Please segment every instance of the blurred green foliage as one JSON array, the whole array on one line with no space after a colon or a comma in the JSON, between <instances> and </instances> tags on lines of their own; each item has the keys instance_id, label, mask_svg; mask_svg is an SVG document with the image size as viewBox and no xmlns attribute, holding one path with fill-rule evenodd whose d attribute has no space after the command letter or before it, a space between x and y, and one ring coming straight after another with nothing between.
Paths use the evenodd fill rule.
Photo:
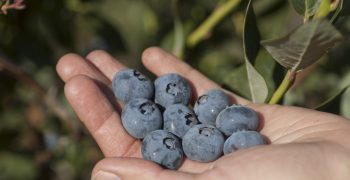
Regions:
<instances>
[{"instance_id":1,"label":"blurred green foliage","mask_svg":"<svg viewBox=\"0 0 350 180\"><path fill-rule=\"evenodd\" d=\"M0 15L0 59L5 59L11 65L0 63L0 179L88 179L93 165L103 157L98 147L74 114L63 95L63 84L59 79L55 71L56 62L66 53L72 52L85 56L94 49L104 49L132 68L137 68L149 75L141 65L140 60L142 51L149 46L160 46L175 54L183 48L182 58L194 67L221 85L245 97L249 97L246 80L241 76L244 60L242 40L244 13L244 6L237 7L213 29L206 39L193 48L185 48L185 38L219 5L226 0L195 0L191 1L179 0L166 1L158 0L76 0L46 1L33 0L25 1L26 9L21 11L9 11L7 15ZM310 108L314 107L333 95L350 83L350 19L347 13L350 6L347 0L344 6L347 11L342 12L335 25L346 39L319 62L303 71L293 88L285 95L284 104L301 106ZM283 36L301 24L303 20L291 7L286 0L261 0L253 2L262 39L271 39ZM283 77L283 70L262 47L261 47L255 64L259 73L266 77L270 97ZM350 93L348 89L328 111L350 118Z\"/></svg>"}]
</instances>

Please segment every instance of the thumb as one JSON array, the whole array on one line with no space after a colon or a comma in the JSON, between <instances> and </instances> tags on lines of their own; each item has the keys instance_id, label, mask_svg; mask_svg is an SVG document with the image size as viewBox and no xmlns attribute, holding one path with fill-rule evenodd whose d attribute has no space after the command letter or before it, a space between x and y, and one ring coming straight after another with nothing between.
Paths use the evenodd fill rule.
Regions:
<instances>
[{"instance_id":1,"label":"thumb","mask_svg":"<svg viewBox=\"0 0 350 180\"><path fill-rule=\"evenodd\" d=\"M152 162L138 158L105 158L96 164L93 170L92 175L92 180L107 180L111 179L116 180L147 180L160 179L175 180L179 179L184 180L191 180L195 178L194 174L178 171L164 169Z\"/></svg>"}]
</instances>

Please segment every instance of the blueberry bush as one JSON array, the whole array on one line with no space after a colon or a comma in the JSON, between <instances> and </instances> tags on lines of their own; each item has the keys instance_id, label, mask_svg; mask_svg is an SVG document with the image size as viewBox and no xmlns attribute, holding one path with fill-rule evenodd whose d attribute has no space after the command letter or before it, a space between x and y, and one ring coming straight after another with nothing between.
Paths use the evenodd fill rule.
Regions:
<instances>
[{"instance_id":1,"label":"blueberry bush","mask_svg":"<svg viewBox=\"0 0 350 180\"><path fill-rule=\"evenodd\" d=\"M55 71L55 66L59 58L70 51L84 56L96 49L106 50L125 64L132 68L137 69L149 77L156 78L147 72L140 63L141 52L149 46L160 46L194 67L223 87L255 102L298 106L326 111L350 118L350 60L350 0L195 0L191 1L179 0L144 0L72 0L48 1L0 0L0 154L0 179L89 179L92 167L102 156L100 150L74 114L63 95L63 84L59 79Z\"/></svg>"}]
</instances>

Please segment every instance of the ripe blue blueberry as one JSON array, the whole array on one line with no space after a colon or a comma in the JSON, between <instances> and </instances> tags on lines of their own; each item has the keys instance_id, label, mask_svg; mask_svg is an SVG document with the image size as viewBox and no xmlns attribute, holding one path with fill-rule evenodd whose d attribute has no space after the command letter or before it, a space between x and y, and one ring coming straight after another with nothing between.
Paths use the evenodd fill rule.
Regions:
<instances>
[{"instance_id":1,"label":"ripe blue blueberry","mask_svg":"<svg viewBox=\"0 0 350 180\"><path fill-rule=\"evenodd\" d=\"M258 122L259 124L257 113L252 109L245 106L239 105L233 105L231 106L226 108L219 113L216 120L216 127L227 136L229 136L234 132L238 131L239 130L256 130L258 126Z\"/></svg>"},{"instance_id":2,"label":"ripe blue blueberry","mask_svg":"<svg viewBox=\"0 0 350 180\"><path fill-rule=\"evenodd\" d=\"M183 137L184 134L194 125L198 124L198 121L193 111L186 106L182 104L175 104L173 105L169 105L166 109L163 114L163 120L164 124L163 126L164 130L166 130L178 136L179 137Z\"/></svg>"},{"instance_id":3,"label":"ripe blue blueberry","mask_svg":"<svg viewBox=\"0 0 350 180\"><path fill-rule=\"evenodd\" d=\"M130 100L125 106L122 112L121 118L123 126L128 133L135 138L142 139L148 133L155 130L163 128L162 127L162 115L156 104L146 99L141 98L137 98L137 99Z\"/></svg>"},{"instance_id":4,"label":"ripe blue blueberry","mask_svg":"<svg viewBox=\"0 0 350 180\"><path fill-rule=\"evenodd\" d=\"M252 147L254 146L266 144L266 142L262 135L259 133L255 131L248 131L242 130L244 131L238 131L234 133L225 141L223 150L225 155L237 150Z\"/></svg>"},{"instance_id":5,"label":"ripe blue blueberry","mask_svg":"<svg viewBox=\"0 0 350 180\"><path fill-rule=\"evenodd\" d=\"M155 103L156 103L166 108L168 105L175 104L181 104L188 105L190 101L191 97L191 88L187 81L181 76L180 75L171 73L172 74L167 74L157 78L154 83L155 87Z\"/></svg>"},{"instance_id":6,"label":"ripe blue blueberry","mask_svg":"<svg viewBox=\"0 0 350 180\"><path fill-rule=\"evenodd\" d=\"M197 100L194 107L194 112L195 112L197 116L199 121L204 124L209 124L215 126L216 118L219 113L224 109L230 105L230 97L222 90L218 89L214 89L209 91L203 95L200 96Z\"/></svg>"},{"instance_id":7,"label":"ripe blue blueberry","mask_svg":"<svg viewBox=\"0 0 350 180\"><path fill-rule=\"evenodd\" d=\"M114 93L114 94L117 98L125 103L126 103L132 99L138 98L142 98L149 99L153 98L154 92L154 86L151 80L138 71L133 69L124 69L115 74L112 81L112 89Z\"/></svg>"},{"instance_id":8,"label":"ripe blue blueberry","mask_svg":"<svg viewBox=\"0 0 350 180\"><path fill-rule=\"evenodd\" d=\"M156 130L147 134L143 140L141 151L144 158L144 159L152 161L166 168L171 169L178 169L182 163L183 159L183 152L181 143L180 139L171 133L167 131L163 130Z\"/></svg>"},{"instance_id":9,"label":"ripe blue blueberry","mask_svg":"<svg viewBox=\"0 0 350 180\"><path fill-rule=\"evenodd\" d=\"M205 124L198 124L200 125L195 125L187 131L187 133L183 136L182 143L183 149L185 154L189 159L201 162L208 162L213 161L219 158L222 154L224 142L224 137L222 133L217 129L213 126Z\"/></svg>"}]
</instances>

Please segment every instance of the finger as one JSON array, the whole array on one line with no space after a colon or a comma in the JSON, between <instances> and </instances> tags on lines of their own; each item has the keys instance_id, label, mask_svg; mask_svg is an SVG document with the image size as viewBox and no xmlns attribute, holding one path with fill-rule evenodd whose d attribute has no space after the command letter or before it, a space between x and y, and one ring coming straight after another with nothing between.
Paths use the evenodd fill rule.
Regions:
<instances>
[{"instance_id":1,"label":"finger","mask_svg":"<svg viewBox=\"0 0 350 180\"><path fill-rule=\"evenodd\" d=\"M92 79L96 80L97 82L101 82L101 85L110 86L111 81L102 73L100 72L98 68L95 67L95 65L80 56L76 54L71 53L64 56L60 59L56 67L57 71L59 75L62 79L65 82L70 81L68 80L72 78L79 75L84 75L89 77ZM108 98L113 105L117 106L117 103L113 93L109 92L107 88L103 88L104 92L108 97Z\"/></svg>"},{"instance_id":2,"label":"finger","mask_svg":"<svg viewBox=\"0 0 350 180\"><path fill-rule=\"evenodd\" d=\"M85 75L91 78L102 82L108 85L110 82L107 77L104 76L91 62L87 61L79 55L71 53L71 54L64 55L58 62L56 68L56 70L58 74L64 82L66 82L73 77L79 75Z\"/></svg>"},{"instance_id":3,"label":"finger","mask_svg":"<svg viewBox=\"0 0 350 180\"><path fill-rule=\"evenodd\" d=\"M65 86L65 94L69 102L78 116L90 132L106 157L119 156L136 156L140 157L139 142L127 134L127 133L121 125L120 116L116 109L108 100L106 96L92 79L84 75L77 75L70 79ZM106 86L105 89L109 89Z\"/></svg>"},{"instance_id":4,"label":"finger","mask_svg":"<svg viewBox=\"0 0 350 180\"><path fill-rule=\"evenodd\" d=\"M194 92L195 94L199 95L203 94L209 90L217 88L220 88L220 86L206 77L198 71L193 68L189 65L178 59L172 55L166 52L159 48L155 47L152 47L145 50L142 55L142 61L146 68L158 76L160 76L169 73L177 73L185 77L193 84ZM246 103L250 102L236 95L229 93L231 95L236 99L237 103L244 104L248 104Z\"/></svg>"},{"instance_id":5,"label":"finger","mask_svg":"<svg viewBox=\"0 0 350 180\"><path fill-rule=\"evenodd\" d=\"M109 179L138 180L149 180L160 179L175 180L179 179L184 180L190 180L195 179L196 174L187 173L179 171L169 170L163 169L159 166L152 162L145 160L137 158L106 158L98 163L94 168L92 175L92 180Z\"/></svg>"},{"instance_id":6,"label":"finger","mask_svg":"<svg viewBox=\"0 0 350 180\"><path fill-rule=\"evenodd\" d=\"M124 65L115 59L109 54L106 52L102 50L95 50L88 54L88 55L86 58L100 70L104 75L105 76L111 81L116 72L118 72L123 69L126 68Z\"/></svg>"}]
</instances>

